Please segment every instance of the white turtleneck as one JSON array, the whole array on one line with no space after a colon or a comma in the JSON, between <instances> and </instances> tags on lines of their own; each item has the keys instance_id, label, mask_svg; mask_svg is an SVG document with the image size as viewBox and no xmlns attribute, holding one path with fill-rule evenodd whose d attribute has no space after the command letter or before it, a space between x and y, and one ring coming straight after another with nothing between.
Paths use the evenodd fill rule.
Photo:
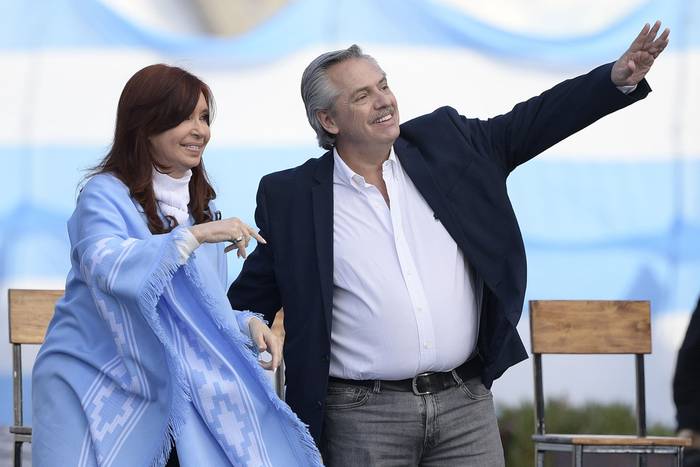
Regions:
<instances>
[{"instance_id":1,"label":"white turtleneck","mask_svg":"<svg viewBox=\"0 0 700 467\"><path fill-rule=\"evenodd\" d=\"M189 182L192 175L191 170L188 170L182 178L174 178L158 171L154 167L152 176L154 193L159 209L164 216L171 216L176 219L179 225L184 227L192 225L188 209L189 199ZM192 253L200 244L189 229L183 229L186 234L175 242L180 256L180 264L184 264Z\"/></svg>"},{"instance_id":2,"label":"white turtleneck","mask_svg":"<svg viewBox=\"0 0 700 467\"><path fill-rule=\"evenodd\" d=\"M190 169L180 178L174 178L167 174L161 173L154 166L153 173L153 188L158 205L163 215L175 217L179 225L187 225L189 222L189 213L188 209L189 199L189 184L192 174Z\"/></svg>"}]
</instances>

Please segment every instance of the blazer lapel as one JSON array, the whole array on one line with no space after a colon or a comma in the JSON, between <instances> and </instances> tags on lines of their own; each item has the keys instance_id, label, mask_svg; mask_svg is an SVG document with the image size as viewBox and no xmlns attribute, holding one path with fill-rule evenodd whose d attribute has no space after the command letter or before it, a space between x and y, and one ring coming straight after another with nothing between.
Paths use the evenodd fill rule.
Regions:
<instances>
[{"instance_id":1,"label":"blazer lapel","mask_svg":"<svg viewBox=\"0 0 700 467\"><path fill-rule=\"evenodd\" d=\"M452 215L446 205L444 198L441 194L428 166L418 148L414 145L403 138L399 137L394 144L394 150L404 169L422 196L433 210L435 218L439 220L458 244L458 245L463 248L464 238L457 226Z\"/></svg>"},{"instance_id":2,"label":"blazer lapel","mask_svg":"<svg viewBox=\"0 0 700 467\"><path fill-rule=\"evenodd\" d=\"M319 163L314 178L316 184L312 188L313 217L316 252L319 273L323 307L328 335L330 335L331 328L332 312L333 254L333 161L332 152L330 151L319 159Z\"/></svg>"}]
</instances>

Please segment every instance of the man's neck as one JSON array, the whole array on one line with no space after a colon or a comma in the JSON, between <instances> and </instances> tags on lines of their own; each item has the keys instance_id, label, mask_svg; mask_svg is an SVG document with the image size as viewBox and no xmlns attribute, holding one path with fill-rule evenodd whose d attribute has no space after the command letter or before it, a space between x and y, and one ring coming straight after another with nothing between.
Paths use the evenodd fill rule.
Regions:
<instances>
[{"instance_id":1,"label":"man's neck","mask_svg":"<svg viewBox=\"0 0 700 467\"><path fill-rule=\"evenodd\" d=\"M356 173L364 178L370 183L378 177L381 178L382 168L382 164L388 159L391 150L391 146L386 147L369 149L365 148L350 147L339 145L335 148L342 160Z\"/></svg>"}]
</instances>

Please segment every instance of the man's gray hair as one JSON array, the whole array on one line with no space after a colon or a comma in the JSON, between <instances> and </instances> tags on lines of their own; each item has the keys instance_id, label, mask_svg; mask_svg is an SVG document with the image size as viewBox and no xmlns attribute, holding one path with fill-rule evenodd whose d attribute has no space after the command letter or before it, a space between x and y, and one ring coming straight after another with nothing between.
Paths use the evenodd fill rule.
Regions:
<instances>
[{"instance_id":1,"label":"man's gray hair","mask_svg":"<svg viewBox=\"0 0 700 467\"><path fill-rule=\"evenodd\" d=\"M321 124L316 113L323 110L331 112L336 99L340 93L332 84L327 74L327 70L334 65L353 58L363 58L376 62L373 57L364 54L359 46L353 44L350 48L325 53L313 60L304 71L301 82L301 94L306 110L308 121L316 133L319 146L325 149L332 149L335 144L336 136L326 131Z\"/></svg>"}]
</instances>

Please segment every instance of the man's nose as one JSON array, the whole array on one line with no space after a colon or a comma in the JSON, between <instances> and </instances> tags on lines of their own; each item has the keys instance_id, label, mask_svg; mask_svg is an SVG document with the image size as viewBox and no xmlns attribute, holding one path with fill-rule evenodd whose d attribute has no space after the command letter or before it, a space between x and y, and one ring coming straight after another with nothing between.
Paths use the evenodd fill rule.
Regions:
<instances>
[{"instance_id":1,"label":"man's nose","mask_svg":"<svg viewBox=\"0 0 700 467\"><path fill-rule=\"evenodd\" d=\"M391 100L389 95L380 92L377 96L374 103L376 109L380 109L391 105Z\"/></svg>"}]
</instances>

